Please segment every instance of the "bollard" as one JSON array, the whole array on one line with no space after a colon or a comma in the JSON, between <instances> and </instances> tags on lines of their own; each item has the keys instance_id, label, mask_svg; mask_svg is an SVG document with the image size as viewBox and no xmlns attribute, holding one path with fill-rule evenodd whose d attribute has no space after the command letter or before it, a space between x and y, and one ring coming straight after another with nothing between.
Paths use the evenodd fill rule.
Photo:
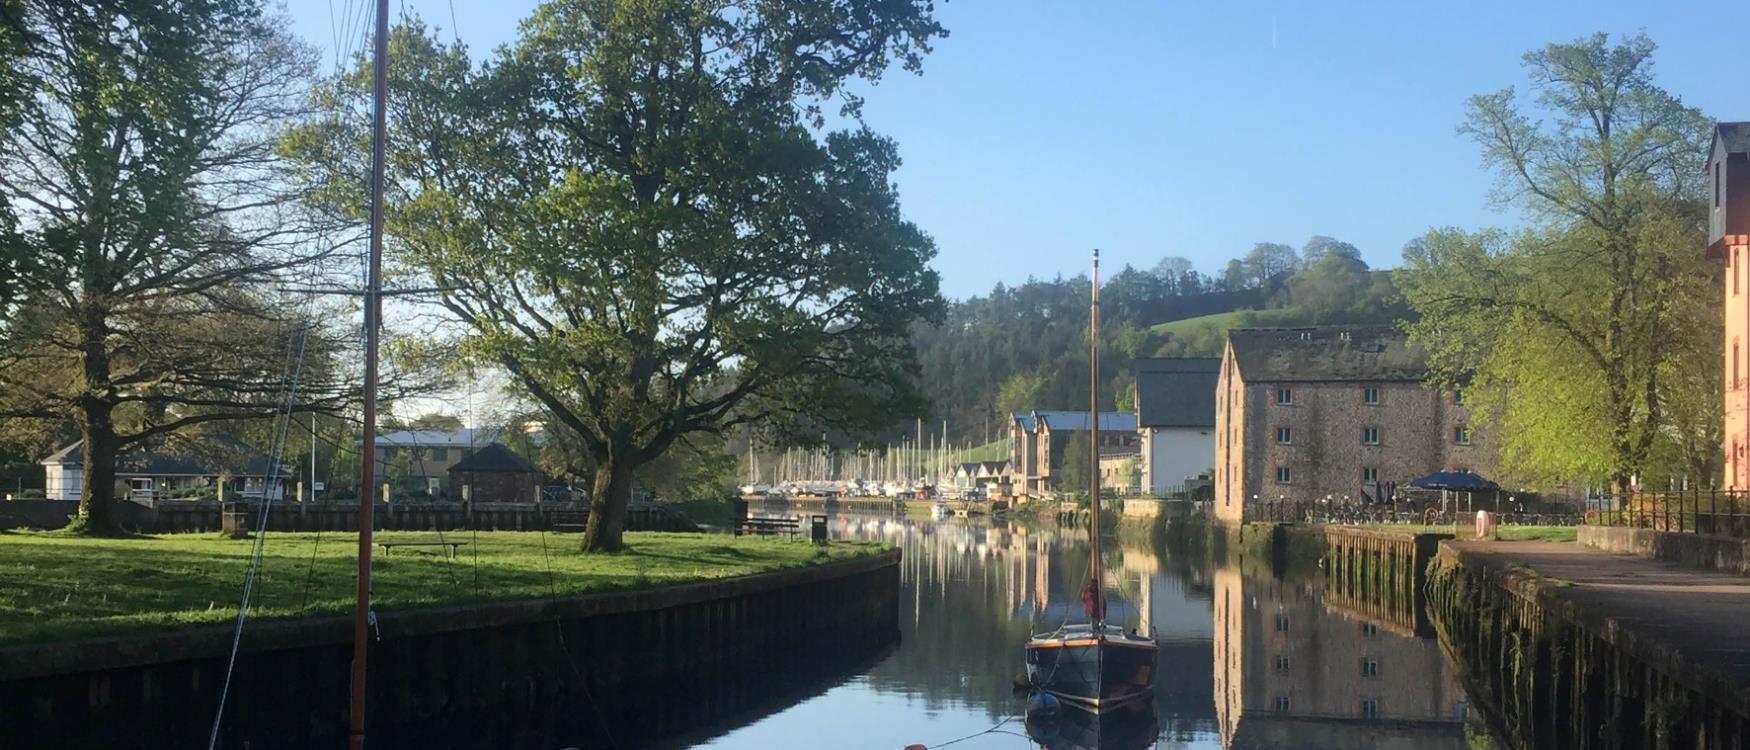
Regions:
<instances>
[{"instance_id":1,"label":"bollard","mask_svg":"<svg viewBox=\"0 0 1750 750\"><path fill-rule=\"evenodd\" d=\"M1497 514L1487 511L1478 511L1476 514L1475 525L1476 539L1488 539L1493 538L1500 519Z\"/></svg>"}]
</instances>

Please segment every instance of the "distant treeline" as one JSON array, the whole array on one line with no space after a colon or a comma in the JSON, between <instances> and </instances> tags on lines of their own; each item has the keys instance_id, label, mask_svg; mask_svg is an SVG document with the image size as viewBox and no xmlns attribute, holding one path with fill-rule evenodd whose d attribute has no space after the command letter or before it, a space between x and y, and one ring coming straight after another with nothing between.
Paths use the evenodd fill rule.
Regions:
<instances>
[{"instance_id":1,"label":"distant treeline","mask_svg":"<svg viewBox=\"0 0 1750 750\"><path fill-rule=\"evenodd\" d=\"M1228 327L1393 322L1407 314L1388 272L1371 270L1352 245L1320 235L1298 249L1277 243L1258 243L1247 255L1230 261L1218 276L1203 275L1182 258L1168 257L1146 271L1126 266L1102 281L1101 408L1129 410L1133 399L1132 360L1150 356L1219 356ZM922 385L931 402L935 421L948 420L953 439L974 442L1002 437L1008 412L1035 409L1084 409L1088 407L1090 279L1082 276L1030 281L1017 286L997 285L987 294L952 303L941 326L918 326L913 335L920 356Z\"/></svg>"}]
</instances>

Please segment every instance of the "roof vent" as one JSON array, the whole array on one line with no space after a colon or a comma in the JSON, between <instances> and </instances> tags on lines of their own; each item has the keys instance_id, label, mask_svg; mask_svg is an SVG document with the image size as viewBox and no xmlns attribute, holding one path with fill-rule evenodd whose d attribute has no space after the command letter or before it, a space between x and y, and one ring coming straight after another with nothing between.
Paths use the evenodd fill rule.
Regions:
<instances>
[{"instance_id":1,"label":"roof vent","mask_svg":"<svg viewBox=\"0 0 1750 750\"><path fill-rule=\"evenodd\" d=\"M1309 341L1313 339L1313 331L1299 331L1299 339L1303 341Z\"/></svg>"}]
</instances>

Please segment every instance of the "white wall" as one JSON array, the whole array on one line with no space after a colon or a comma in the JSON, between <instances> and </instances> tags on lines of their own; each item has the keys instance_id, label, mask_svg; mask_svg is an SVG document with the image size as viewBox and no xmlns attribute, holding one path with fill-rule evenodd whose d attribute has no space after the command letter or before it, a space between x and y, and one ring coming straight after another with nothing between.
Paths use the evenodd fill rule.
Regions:
<instances>
[{"instance_id":1,"label":"white wall","mask_svg":"<svg viewBox=\"0 0 1750 750\"><path fill-rule=\"evenodd\" d=\"M1144 432L1145 453L1147 460L1145 483L1149 492L1156 495L1185 484L1186 480L1210 471L1215 464L1215 432L1213 428L1152 428Z\"/></svg>"},{"instance_id":2,"label":"white wall","mask_svg":"<svg viewBox=\"0 0 1750 750\"><path fill-rule=\"evenodd\" d=\"M45 498L53 500L78 500L82 489L82 468L77 466L67 466L45 465Z\"/></svg>"}]
</instances>

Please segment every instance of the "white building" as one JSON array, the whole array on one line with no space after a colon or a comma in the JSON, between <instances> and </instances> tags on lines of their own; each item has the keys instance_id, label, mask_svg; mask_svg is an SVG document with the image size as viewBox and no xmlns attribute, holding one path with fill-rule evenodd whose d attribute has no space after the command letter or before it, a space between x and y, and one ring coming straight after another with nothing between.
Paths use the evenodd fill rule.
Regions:
<instances>
[{"instance_id":1,"label":"white building","mask_svg":"<svg viewBox=\"0 0 1750 750\"><path fill-rule=\"evenodd\" d=\"M1159 497L1168 493L1182 491L1189 482L1209 475L1216 463L1216 399L1221 363L1220 358L1139 358L1135 363L1137 428L1141 437L1142 483L1145 493Z\"/></svg>"}]
</instances>

